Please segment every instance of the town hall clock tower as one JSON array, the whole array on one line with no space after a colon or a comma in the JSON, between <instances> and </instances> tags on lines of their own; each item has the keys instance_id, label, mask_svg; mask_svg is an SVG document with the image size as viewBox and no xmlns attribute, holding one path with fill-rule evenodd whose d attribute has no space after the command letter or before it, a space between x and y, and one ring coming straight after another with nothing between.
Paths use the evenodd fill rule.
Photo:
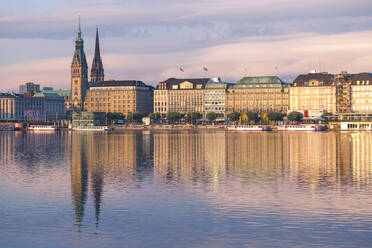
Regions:
<instances>
[{"instance_id":1,"label":"town hall clock tower","mask_svg":"<svg viewBox=\"0 0 372 248\"><path fill-rule=\"evenodd\" d=\"M84 108L84 101L85 97L88 87L88 68L84 51L84 42L82 38L81 32L80 17L79 18L79 27L77 37L75 43L75 51L73 57L71 68L71 82L70 105L70 110L82 111Z\"/></svg>"}]
</instances>

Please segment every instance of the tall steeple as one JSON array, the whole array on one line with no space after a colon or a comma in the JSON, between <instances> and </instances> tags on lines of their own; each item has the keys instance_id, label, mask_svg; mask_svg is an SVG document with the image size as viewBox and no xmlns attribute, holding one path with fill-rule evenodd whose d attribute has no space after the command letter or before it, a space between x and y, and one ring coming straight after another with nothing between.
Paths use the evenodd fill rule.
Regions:
<instances>
[{"instance_id":1,"label":"tall steeple","mask_svg":"<svg viewBox=\"0 0 372 248\"><path fill-rule=\"evenodd\" d=\"M80 14L79 16L79 26L76 40L75 41L75 51L73 56L73 60L71 66L71 82L70 105L70 109L75 110L84 110L84 102L85 96L88 86L88 68L84 51L84 42L82 36L81 29Z\"/></svg>"},{"instance_id":2,"label":"tall steeple","mask_svg":"<svg viewBox=\"0 0 372 248\"><path fill-rule=\"evenodd\" d=\"M95 53L92 65L91 74L91 82L95 82L104 81L104 72L102 60L100 55L99 38L98 32L98 28L97 27L96 34Z\"/></svg>"}]
</instances>

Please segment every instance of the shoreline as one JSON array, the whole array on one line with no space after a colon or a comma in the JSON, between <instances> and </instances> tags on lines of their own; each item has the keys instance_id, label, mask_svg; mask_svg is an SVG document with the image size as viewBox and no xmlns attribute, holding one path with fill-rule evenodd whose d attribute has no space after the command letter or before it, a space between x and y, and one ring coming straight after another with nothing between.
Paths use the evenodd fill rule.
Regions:
<instances>
[{"instance_id":1,"label":"shoreline","mask_svg":"<svg viewBox=\"0 0 372 248\"><path fill-rule=\"evenodd\" d=\"M223 130L227 131L229 126L227 125L189 125L167 124L153 124L149 125L137 124L124 124L122 125L112 125L107 127L113 129L109 131L113 131L140 130L144 131L148 130L149 131L170 131L174 130L181 131L204 130ZM269 131L267 130L228 130L234 132L285 132L292 131L303 132L316 131L314 130L284 130L286 131L280 130L275 129L281 125L275 126L268 125L274 129ZM321 132L332 131L360 132L372 131L367 129L357 129L341 130L337 125L328 124L324 125L327 128L324 130L316 130ZM0 131L27 131L26 129L20 128L12 128L8 125L0 125ZM76 131L65 127L61 127L57 130L66 131ZM88 131L96 131L94 130L85 130ZM83 130L76 130L79 131L85 131Z\"/></svg>"}]
</instances>

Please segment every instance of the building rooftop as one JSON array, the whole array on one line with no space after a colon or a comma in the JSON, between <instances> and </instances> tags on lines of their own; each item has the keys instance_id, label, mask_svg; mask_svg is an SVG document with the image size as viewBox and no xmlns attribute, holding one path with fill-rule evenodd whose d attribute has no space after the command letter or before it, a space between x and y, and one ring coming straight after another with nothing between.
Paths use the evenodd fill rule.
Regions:
<instances>
[{"instance_id":1,"label":"building rooftop","mask_svg":"<svg viewBox=\"0 0 372 248\"><path fill-rule=\"evenodd\" d=\"M22 94L8 93L0 93L0 97L16 97L21 95Z\"/></svg>"},{"instance_id":2,"label":"building rooftop","mask_svg":"<svg viewBox=\"0 0 372 248\"><path fill-rule=\"evenodd\" d=\"M122 80L118 81L114 80L109 80L111 81L103 81L91 84L90 87L112 87L125 86L129 86L146 87L152 87L147 85L141 81L135 80Z\"/></svg>"},{"instance_id":3,"label":"building rooftop","mask_svg":"<svg viewBox=\"0 0 372 248\"><path fill-rule=\"evenodd\" d=\"M310 86L312 85L308 83L312 81L317 81L320 83L315 86L328 86L332 85L335 79L334 75L326 73L310 73L308 74L302 74L297 77L293 82L293 86Z\"/></svg>"},{"instance_id":4,"label":"building rooftop","mask_svg":"<svg viewBox=\"0 0 372 248\"><path fill-rule=\"evenodd\" d=\"M70 96L70 92L72 91L68 90L54 90L52 87L50 91L50 89L44 89L46 88L45 86L41 92L42 93L49 93L56 94L62 97L68 97Z\"/></svg>"},{"instance_id":5,"label":"building rooftop","mask_svg":"<svg viewBox=\"0 0 372 248\"><path fill-rule=\"evenodd\" d=\"M171 84L179 84L183 82L190 82L194 84L207 84L210 79L208 78L192 78L180 79L174 78L170 78L165 81L164 82L164 83Z\"/></svg>"},{"instance_id":6,"label":"building rooftop","mask_svg":"<svg viewBox=\"0 0 372 248\"><path fill-rule=\"evenodd\" d=\"M205 87L207 89L225 89L229 86L234 84L230 83L224 82L219 78L213 78L209 80Z\"/></svg>"},{"instance_id":7,"label":"building rooftop","mask_svg":"<svg viewBox=\"0 0 372 248\"><path fill-rule=\"evenodd\" d=\"M58 94L54 93L49 93L41 92L37 92L39 93L35 93L32 97L37 98L49 98L58 99L62 99L63 97Z\"/></svg>"},{"instance_id":8,"label":"building rooftop","mask_svg":"<svg viewBox=\"0 0 372 248\"><path fill-rule=\"evenodd\" d=\"M361 73L357 74L351 74L351 80L352 84L372 84L372 73Z\"/></svg>"},{"instance_id":9,"label":"building rooftop","mask_svg":"<svg viewBox=\"0 0 372 248\"><path fill-rule=\"evenodd\" d=\"M287 83L282 80L277 76L263 76L259 77L245 77L240 80L234 85L230 87L237 88L281 88L290 86L291 85Z\"/></svg>"},{"instance_id":10,"label":"building rooftop","mask_svg":"<svg viewBox=\"0 0 372 248\"><path fill-rule=\"evenodd\" d=\"M204 89L206 85L210 80L209 78L192 78L184 79L170 78L162 82L160 82L156 88L159 89L159 85L162 84L166 83L166 89Z\"/></svg>"}]
</instances>

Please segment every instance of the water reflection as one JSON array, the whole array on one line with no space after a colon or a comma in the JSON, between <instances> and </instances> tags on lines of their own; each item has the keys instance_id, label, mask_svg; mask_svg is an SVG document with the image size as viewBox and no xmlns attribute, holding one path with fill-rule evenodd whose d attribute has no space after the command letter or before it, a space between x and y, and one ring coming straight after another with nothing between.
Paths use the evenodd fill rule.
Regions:
<instances>
[{"instance_id":1,"label":"water reflection","mask_svg":"<svg viewBox=\"0 0 372 248\"><path fill-rule=\"evenodd\" d=\"M96 224L98 227L104 183L119 185L125 187L125 184L131 184L137 181L142 181L141 177L142 173L137 173L145 170L142 168L144 167L151 172L151 158L152 154L151 137L140 133L110 134L100 133L91 133L87 132L77 133L75 132L71 134L71 187L73 202L74 207L75 205L76 221L80 229L84 214L84 208L86 201L89 187L94 200ZM90 181L90 188L88 185Z\"/></svg>"},{"instance_id":2,"label":"water reflection","mask_svg":"<svg viewBox=\"0 0 372 248\"><path fill-rule=\"evenodd\" d=\"M372 133L338 133L334 132L326 133L254 133L196 132L194 133L154 133L154 173L155 177L165 182L174 181L180 183L191 182L197 180L213 179L215 183L231 174L238 177L253 178L262 177L268 179L279 180L284 177L289 177L305 187L319 187L333 183L368 182L371 172L371 149Z\"/></svg>"},{"instance_id":3,"label":"water reflection","mask_svg":"<svg viewBox=\"0 0 372 248\"><path fill-rule=\"evenodd\" d=\"M263 220L256 221L256 211L250 215L253 210L262 209L269 212L268 217L278 214L279 209L288 211L285 220L294 214L304 217L308 214L322 214L324 202L321 198L325 195L334 195L334 199L326 199L333 208L330 212L341 208L337 205L346 198L342 191L355 193L355 202L348 202L343 205L342 214L355 212L362 215L371 211L356 198L365 199L371 187L372 165L372 133L363 132L359 133L232 133L221 131L152 132L146 131L127 132L122 133L63 132L54 134L41 134L4 132L0 134L0 192L8 194L4 186L10 186L18 192L27 186L34 192L58 192L58 188L68 185L69 204L74 210L74 222L80 235L91 225L94 217L94 227L98 230L110 212L104 208L115 202L121 205L135 203L143 204L149 195L142 191L149 190L154 197L162 197L166 201L159 208L169 206L168 197L173 194L167 190L176 187L183 189L180 194L200 195L199 200L226 214L226 218L247 218L247 224L242 228L258 227ZM292 205L297 201L304 205L299 207ZM111 217L108 221L115 222L115 217ZM203 215L208 210L202 209ZM123 228L123 223L116 228ZM227 228L224 232L232 231Z\"/></svg>"}]
</instances>

